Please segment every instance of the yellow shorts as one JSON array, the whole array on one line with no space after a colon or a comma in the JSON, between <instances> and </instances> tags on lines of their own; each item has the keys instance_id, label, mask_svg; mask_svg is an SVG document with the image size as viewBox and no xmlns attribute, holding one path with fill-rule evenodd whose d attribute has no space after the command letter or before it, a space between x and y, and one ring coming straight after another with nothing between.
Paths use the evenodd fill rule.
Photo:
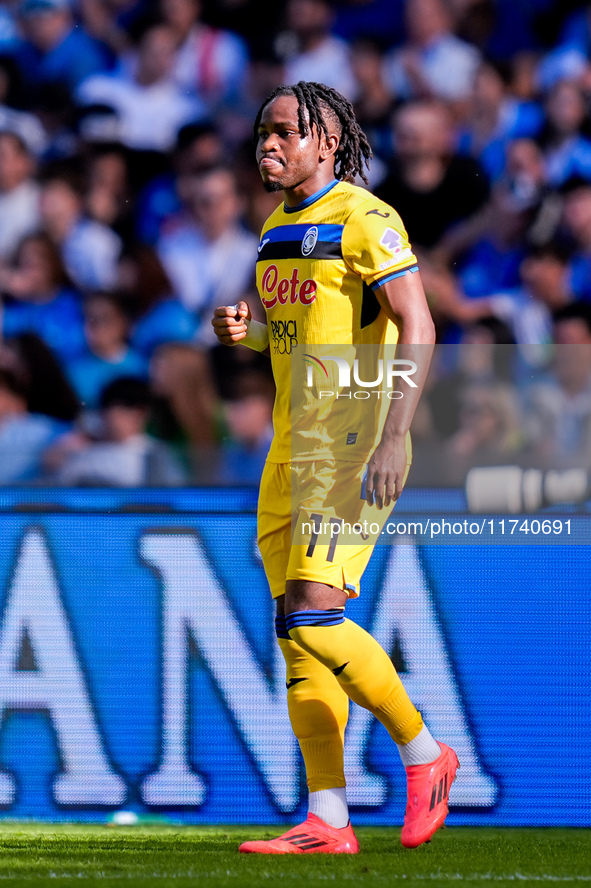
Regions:
<instances>
[{"instance_id":1,"label":"yellow shorts","mask_svg":"<svg viewBox=\"0 0 591 888\"><path fill-rule=\"evenodd\" d=\"M266 463L261 480L258 509L258 543L273 598L285 594L286 580L304 580L326 584L344 590L350 598L359 596L359 584L376 542L391 513L389 508L378 509L376 505L369 506L362 495L366 466L357 463L327 459L294 463Z\"/></svg>"}]
</instances>

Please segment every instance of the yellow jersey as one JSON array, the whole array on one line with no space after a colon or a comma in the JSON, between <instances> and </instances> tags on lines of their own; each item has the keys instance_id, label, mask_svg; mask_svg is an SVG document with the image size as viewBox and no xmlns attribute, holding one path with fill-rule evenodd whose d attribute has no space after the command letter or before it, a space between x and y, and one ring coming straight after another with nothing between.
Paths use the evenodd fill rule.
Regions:
<instances>
[{"instance_id":1,"label":"yellow jersey","mask_svg":"<svg viewBox=\"0 0 591 888\"><path fill-rule=\"evenodd\" d=\"M372 408L364 401L353 402L350 392L346 395L339 372L339 357L352 368L356 357L364 366L363 349L368 346L383 346L397 341L397 329L381 309L374 290L398 275L418 269L402 220L394 209L359 186L335 180L296 207L278 206L265 223L258 248L257 285L267 318L272 366L277 390L273 416L274 434L268 460L280 464L294 459L315 459L325 456L356 461L366 457L376 438L378 415L384 416L390 402L371 397ZM356 390L352 379L373 380L372 369L364 377L357 364L348 390ZM352 406L364 409L363 416L355 418ZM323 354L335 355L332 360L322 360Z\"/></svg>"}]
</instances>

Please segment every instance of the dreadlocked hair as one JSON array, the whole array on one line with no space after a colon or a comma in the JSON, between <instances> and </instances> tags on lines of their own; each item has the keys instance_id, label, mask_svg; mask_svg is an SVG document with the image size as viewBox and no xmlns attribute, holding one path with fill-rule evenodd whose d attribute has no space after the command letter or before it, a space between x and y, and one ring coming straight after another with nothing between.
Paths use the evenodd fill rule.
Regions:
<instances>
[{"instance_id":1,"label":"dreadlocked hair","mask_svg":"<svg viewBox=\"0 0 591 888\"><path fill-rule=\"evenodd\" d=\"M335 154L335 177L340 180L351 182L358 176L368 185L365 168L369 166L369 161L372 156L372 149L365 134L356 120L352 104L340 93L322 83L301 81L294 85L283 85L276 88L268 97L259 109L254 126L255 140L258 136L258 131L263 111L278 96L289 95L294 96L298 103L298 122L301 134L306 135L314 128L329 138L328 117L337 129L339 137L339 145Z\"/></svg>"}]
</instances>

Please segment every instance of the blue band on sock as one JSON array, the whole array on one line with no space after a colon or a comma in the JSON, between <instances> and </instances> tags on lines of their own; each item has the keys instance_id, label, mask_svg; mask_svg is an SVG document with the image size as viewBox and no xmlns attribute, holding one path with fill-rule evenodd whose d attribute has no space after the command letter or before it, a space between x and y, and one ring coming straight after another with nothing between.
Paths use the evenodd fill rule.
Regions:
<instances>
[{"instance_id":1,"label":"blue band on sock","mask_svg":"<svg viewBox=\"0 0 591 888\"><path fill-rule=\"evenodd\" d=\"M277 638L288 639L290 638L287 628L286 624L286 620L285 616L281 615L277 615L275 618L275 630Z\"/></svg>"},{"instance_id":2,"label":"blue band on sock","mask_svg":"<svg viewBox=\"0 0 591 888\"><path fill-rule=\"evenodd\" d=\"M334 608L326 610L309 610L296 612L286 615L285 621L288 632L295 628L302 626L330 626L337 625L344 622L345 618L343 609L339 608Z\"/></svg>"}]
</instances>

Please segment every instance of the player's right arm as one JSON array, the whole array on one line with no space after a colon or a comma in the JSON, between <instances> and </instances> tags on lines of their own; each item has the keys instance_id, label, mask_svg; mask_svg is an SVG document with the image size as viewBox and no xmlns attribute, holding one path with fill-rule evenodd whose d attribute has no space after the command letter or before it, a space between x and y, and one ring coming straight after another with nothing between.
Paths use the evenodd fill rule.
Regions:
<instances>
[{"instance_id":1,"label":"player's right arm","mask_svg":"<svg viewBox=\"0 0 591 888\"><path fill-rule=\"evenodd\" d=\"M221 306L216 308L211 322L218 341L224 345L233 346L246 338L248 331L248 324L252 318L251 310L246 302L241 301L237 305L227 306Z\"/></svg>"},{"instance_id":2,"label":"player's right arm","mask_svg":"<svg viewBox=\"0 0 591 888\"><path fill-rule=\"evenodd\" d=\"M240 343L252 349L269 355L269 338L267 325L253 319L250 308L246 302L241 301L237 305L229 306L222 306L215 309L213 318L211 322L218 340L221 344L232 346Z\"/></svg>"}]
</instances>

